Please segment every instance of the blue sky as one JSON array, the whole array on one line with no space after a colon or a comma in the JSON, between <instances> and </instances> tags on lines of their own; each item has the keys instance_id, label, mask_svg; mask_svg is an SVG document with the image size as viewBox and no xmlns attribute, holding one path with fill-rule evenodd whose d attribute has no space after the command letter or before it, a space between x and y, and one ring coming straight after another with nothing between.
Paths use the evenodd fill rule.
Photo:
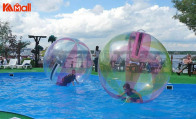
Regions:
<instances>
[{"instance_id":1,"label":"blue sky","mask_svg":"<svg viewBox=\"0 0 196 119\"><path fill-rule=\"evenodd\" d=\"M1 4L0 8L2 9L2 4L8 2L12 4L20 3L21 5L25 5L28 3L32 4L32 12L20 13L12 13L4 12L0 11L0 21L9 21L12 28L13 34L16 34L18 36L23 36L23 39L31 41L33 40L28 38L28 34L37 35L44 35L49 36L53 34L59 39L63 37L71 37L76 38L82 41L88 45L90 49L94 49L96 45L99 45L102 49L106 43L112 38L122 33L127 32L136 31L142 29L156 38L165 46L167 50L178 50L176 51L185 50L196 50L196 37L193 32L188 29L185 25L176 20L172 18L176 11L171 0L57 0L53 1L49 0L6 0L2 0L0 3ZM47 43L47 38L41 40L40 44L44 47L48 47L51 43ZM33 42L27 47L33 48L35 44Z\"/></svg>"},{"instance_id":2,"label":"blue sky","mask_svg":"<svg viewBox=\"0 0 196 119\"><path fill-rule=\"evenodd\" d=\"M105 8L103 9L109 10L109 9L118 7L122 6L126 3L128 3L132 4L134 2L131 0L73 0L69 1L64 1L65 3L67 2L70 4L67 6L63 6L62 4L61 8L56 12L60 12L62 13L67 12L65 13L70 13L81 8L91 9L96 5L100 5ZM173 2L172 4L171 0L144 0L146 1L153 5L166 6L172 7L173 6ZM27 2L29 1L24 1Z\"/></svg>"},{"instance_id":3,"label":"blue sky","mask_svg":"<svg viewBox=\"0 0 196 119\"><path fill-rule=\"evenodd\" d=\"M41 10L41 11L38 9L34 9L34 10L39 12L42 17L51 17L56 14L63 13L71 13L78 10L79 9L84 8L89 9L93 9L95 5L100 5L106 10L107 10L118 7L125 5L126 3L133 4L133 0L70 0L72 1L63 0L64 3L59 6L59 9L50 12ZM152 5L166 6L173 7L173 2L172 4L171 0L143 0L145 1ZM24 3L28 3L28 1L23 1ZM36 8L36 4L34 7Z\"/></svg>"}]
</instances>

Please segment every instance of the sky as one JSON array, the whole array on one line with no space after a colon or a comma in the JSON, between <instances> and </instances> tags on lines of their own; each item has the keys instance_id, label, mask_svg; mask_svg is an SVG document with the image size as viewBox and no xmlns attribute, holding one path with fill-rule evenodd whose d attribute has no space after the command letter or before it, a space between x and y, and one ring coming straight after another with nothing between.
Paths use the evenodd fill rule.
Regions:
<instances>
[{"instance_id":1,"label":"sky","mask_svg":"<svg viewBox=\"0 0 196 119\"><path fill-rule=\"evenodd\" d=\"M100 50L114 37L123 33L137 31L141 29L143 30L157 39L163 44L168 51L196 51L196 37L193 31L190 31L186 25L173 18L177 11L173 6L172 0L54 0L0 0L0 21L8 21L10 24L13 33L11 34L17 35L18 40L22 36L24 41L32 41L28 48L34 48L35 44L33 39L28 38L28 35L42 35L47 37L40 40L40 45L44 47L49 47L51 43L48 43L48 39L50 35L55 35L59 39L66 37L75 38L80 40L86 44L90 48L88 49L94 50L96 45L100 46ZM27 3L31 3L31 12L3 12L3 3L9 3L13 5L17 3L21 5L27 5Z\"/></svg>"}]
</instances>

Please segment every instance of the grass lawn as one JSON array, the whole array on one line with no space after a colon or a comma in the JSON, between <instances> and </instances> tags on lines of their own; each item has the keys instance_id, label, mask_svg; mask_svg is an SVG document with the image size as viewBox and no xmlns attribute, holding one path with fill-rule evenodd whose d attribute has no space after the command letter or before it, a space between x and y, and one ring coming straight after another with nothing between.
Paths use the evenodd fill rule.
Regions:
<instances>
[{"instance_id":1,"label":"grass lawn","mask_svg":"<svg viewBox=\"0 0 196 119\"><path fill-rule=\"evenodd\" d=\"M25 69L10 69L6 68L8 69L2 69L1 67L0 72L1 73L8 73L21 72L44 72L43 68L39 68Z\"/></svg>"},{"instance_id":2,"label":"grass lawn","mask_svg":"<svg viewBox=\"0 0 196 119\"><path fill-rule=\"evenodd\" d=\"M9 112L0 111L0 119L34 119L29 117L22 115L18 114Z\"/></svg>"},{"instance_id":3,"label":"grass lawn","mask_svg":"<svg viewBox=\"0 0 196 119\"><path fill-rule=\"evenodd\" d=\"M196 74L190 76L187 74L181 74L180 76L175 73L172 73L169 83L184 84L196 84Z\"/></svg>"},{"instance_id":4,"label":"grass lawn","mask_svg":"<svg viewBox=\"0 0 196 119\"><path fill-rule=\"evenodd\" d=\"M178 74L172 73L169 83L180 84L196 84L196 75L188 76L188 74L181 74L180 76L176 75ZM0 69L0 73L7 73L22 72L44 72L43 68L34 68L30 69L25 69L27 70L23 69ZM93 70L91 74L96 75L98 75L98 73L94 71Z\"/></svg>"}]
</instances>

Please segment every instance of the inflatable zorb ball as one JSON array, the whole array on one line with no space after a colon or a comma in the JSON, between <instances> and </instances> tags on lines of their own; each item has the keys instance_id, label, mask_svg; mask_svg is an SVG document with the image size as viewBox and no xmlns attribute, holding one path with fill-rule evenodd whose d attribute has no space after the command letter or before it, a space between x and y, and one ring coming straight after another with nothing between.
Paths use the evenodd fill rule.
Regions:
<instances>
[{"instance_id":1,"label":"inflatable zorb ball","mask_svg":"<svg viewBox=\"0 0 196 119\"><path fill-rule=\"evenodd\" d=\"M68 38L62 38L62 39L55 41L47 50L44 57L44 70L46 74L49 78L51 80L56 84L58 84L62 83L62 78L69 74L71 74L74 69L76 73L76 78L78 82L82 82L86 79L88 78L88 77L91 73L92 69L92 65L91 54L88 47L83 43L80 41L76 39Z\"/></svg>"},{"instance_id":2,"label":"inflatable zorb ball","mask_svg":"<svg viewBox=\"0 0 196 119\"><path fill-rule=\"evenodd\" d=\"M99 75L101 83L106 92L111 96L115 98L122 99L127 99L128 96L132 103L136 101L140 94L142 101L139 100L140 103L151 101L161 94L161 93L165 88L170 78L171 70L171 62L168 53L163 45L156 39L152 36L146 33L142 32L130 32L132 33L127 33L116 36L107 43L104 48L101 52L99 58ZM124 84L128 84L132 90L132 92L138 92L135 94L131 93L127 95L120 96L123 92L127 92L123 88Z\"/></svg>"}]
</instances>

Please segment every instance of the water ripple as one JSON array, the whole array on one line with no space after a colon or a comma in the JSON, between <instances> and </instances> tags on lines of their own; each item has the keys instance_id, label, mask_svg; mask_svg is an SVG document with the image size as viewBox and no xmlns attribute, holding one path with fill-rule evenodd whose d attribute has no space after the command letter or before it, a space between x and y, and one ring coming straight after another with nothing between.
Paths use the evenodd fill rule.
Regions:
<instances>
[{"instance_id":1,"label":"water ripple","mask_svg":"<svg viewBox=\"0 0 196 119\"><path fill-rule=\"evenodd\" d=\"M163 119L167 118L171 119L176 118L180 118L187 119L196 117L196 85L174 85L174 90L165 90L159 97L152 101L148 103L140 104L124 103L121 101L113 98L108 95L101 86L97 76L92 75L89 79L79 85L66 87L62 86L58 86L53 84L47 79L43 73L16 73L12 78L8 74L0 75L0 110L13 112L22 114L38 119L65 119L63 118L70 119L86 118L89 119L106 119L110 118L114 119L118 119L122 118L126 119L130 119L146 118L144 119L159 118Z\"/></svg>"}]
</instances>

